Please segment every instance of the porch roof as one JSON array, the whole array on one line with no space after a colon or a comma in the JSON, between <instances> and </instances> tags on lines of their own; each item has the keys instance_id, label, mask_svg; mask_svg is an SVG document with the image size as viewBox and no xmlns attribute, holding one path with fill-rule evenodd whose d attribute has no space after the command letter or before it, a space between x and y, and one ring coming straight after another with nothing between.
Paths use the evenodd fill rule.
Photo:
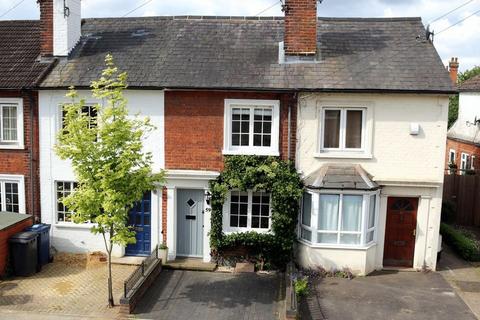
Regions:
<instances>
[{"instance_id":1,"label":"porch roof","mask_svg":"<svg viewBox=\"0 0 480 320\"><path fill-rule=\"evenodd\" d=\"M312 173L305 178L304 181L305 186L310 189L324 189L357 190L375 190L379 188L379 185L372 180L370 175L358 164L325 164L317 170Z\"/></svg>"}]
</instances>

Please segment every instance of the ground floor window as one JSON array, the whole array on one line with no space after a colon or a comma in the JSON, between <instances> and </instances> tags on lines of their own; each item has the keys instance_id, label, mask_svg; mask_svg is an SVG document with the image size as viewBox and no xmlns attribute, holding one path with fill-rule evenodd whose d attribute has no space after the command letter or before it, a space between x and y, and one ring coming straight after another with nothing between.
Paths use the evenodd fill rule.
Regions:
<instances>
[{"instance_id":1,"label":"ground floor window","mask_svg":"<svg viewBox=\"0 0 480 320\"><path fill-rule=\"evenodd\" d=\"M374 242L376 234L376 226L378 207L377 203L378 199L378 191L365 193L355 192L350 193L346 192L330 192L326 193L322 192L306 192L304 195L300 222L300 238L312 244L336 246L334 245L359 246L366 245Z\"/></svg>"},{"instance_id":2,"label":"ground floor window","mask_svg":"<svg viewBox=\"0 0 480 320\"><path fill-rule=\"evenodd\" d=\"M20 213L24 213L24 194L23 177L5 176L0 176L0 211Z\"/></svg>"},{"instance_id":3,"label":"ground floor window","mask_svg":"<svg viewBox=\"0 0 480 320\"><path fill-rule=\"evenodd\" d=\"M62 199L70 195L77 186L77 182L57 181L56 184L56 209L57 221L62 222L72 222L72 211L70 210L63 204Z\"/></svg>"},{"instance_id":4,"label":"ground floor window","mask_svg":"<svg viewBox=\"0 0 480 320\"><path fill-rule=\"evenodd\" d=\"M270 198L270 194L265 192L258 192L248 191L244 192L236 191L231 191L229 197L228 201L226 201L224 209L224 224L226 231L262 230L269 230L271 221Z\"/></svg>"}]
</instances>

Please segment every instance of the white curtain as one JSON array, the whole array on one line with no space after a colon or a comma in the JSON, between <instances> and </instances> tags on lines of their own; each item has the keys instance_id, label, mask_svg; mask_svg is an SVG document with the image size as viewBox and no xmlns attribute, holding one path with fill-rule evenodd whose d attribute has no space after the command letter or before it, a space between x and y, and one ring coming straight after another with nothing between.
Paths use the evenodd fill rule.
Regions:
<instances>
[{"instance_id":1,"label":"white curtain","mask_svg":"<svg viewBox=\"0 0 480 320\"><path fill-rule=\"evenodd\" d=\"M330 230L334 231L338 230L338 223L339 201L339 195L320 195L320 200L318 220L318 230Z\"/></svg>"},{"instance_id":2,"label":"white curtain","mask_svg":"<svg viewBox=\"0 0 480 320\"><path fill-rule=\"evenodd\" d=\"M363 200L363 196L359 195L360 196L354 195L343 195L342 219L342 231L361 231L362 204Z\"/></svg>"}]
</instances>

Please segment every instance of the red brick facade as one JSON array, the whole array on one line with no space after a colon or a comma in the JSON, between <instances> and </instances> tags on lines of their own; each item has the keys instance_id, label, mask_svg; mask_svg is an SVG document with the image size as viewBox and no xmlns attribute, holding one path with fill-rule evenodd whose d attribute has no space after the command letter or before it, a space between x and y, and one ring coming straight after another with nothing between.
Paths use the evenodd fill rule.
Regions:
<instances>
[{"instance_id":1,"label":"red brick facade","mask_svg":"<svg viewBox=\"0 0 480 320\"><path fill-rule=\"evenodd\" d=\"M285 37L284 41L286 54L295 55L310 55L316 53L317 41L317 0L285 0Z\"/></svg>"},{"instance_id":2,"label":"red brick facade","mask_svg":"<svg viewBox=\"0 0 480 320\"><path fill-rule=\"evenodd\" d=\"M450 150L455 150L455 163L460 170L461 158L461 154L464 153L468 154L470 157L470 160L473 155L475 158L473 162L473 166L476 170L480 170L480 146L477 146L471 143L467 143L459 140L447 139L446 158L446 168L448 168L450 154Z\"/></svg>"},{"instance_id":3,"label":"red brick facade","mask_svg":"<svg viewBox=\"0 0 480 320\"><path fill-rule=\"evenodd\" d=\"M221 171L223 167L223 157L222 153L224 141L224 113L225 99L257 99L280 100L280 125L279 148L282 159L288 159L288 108L291 107L291 122L290 157L293 161L295 153L296 113L296 103L292 94L278 93L235 92L203 91L166 91L165 96L165 169L205 170Z\"/></svg>"},{"instance_id":4,"label":"red brick facade","mask_svg":"<svg viewBox=\"0 0 480 320\"><path fill-rule=\"evenodd\" d=\"M53 56L53 37L54 33L53 18L53 0L39 0L40 8L40 19L41 27L40 25L41 31L40 35L41 41L40 52L42 56Z\"/></svg>"},{"instance_id":5,"label":"red brick facade","mask_svg":"<svg viewBox=\"0 0 480 320\"><path fill-rule=\"evenodd\" d=\"M40 197L39 174L39 154L38 141L39 137L38 124L38 96L37 92L4 91L0 91L0 98L23 98L24 145L24 149L19 150L5 149L0 149L0 174L8 174L23 175L25 182L25 203L26 213L34 215L40 219ZM30 103L31 99L33 102L33 107Z\"/></svg>"}]
</instances>

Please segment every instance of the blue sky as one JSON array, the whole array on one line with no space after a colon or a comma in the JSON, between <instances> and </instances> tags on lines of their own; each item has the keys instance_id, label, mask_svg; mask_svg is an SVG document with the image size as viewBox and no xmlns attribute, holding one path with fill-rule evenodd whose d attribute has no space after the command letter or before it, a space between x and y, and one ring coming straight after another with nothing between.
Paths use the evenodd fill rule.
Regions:
<instances>
[{"instance_id":1,"label":"blue sky","mask_svg":"<svg viewBox=\"0 0 480 320\"><path fill-rule=\"evenodd\" d=\"M480 0L427 0L325 0L319 6L319 16L332 17L343 17L347 16L370 17L421 16L425 24L437 18L463 4L469 2L468 4L451 14L433 23L432 28L437 31L442 30L480 10ZM175 15L256 15L260 13L264 16L281 16L280 1L270 0L152 0L134 12L130 16ZM435 45L445 63L453 56L459 57L462 70L468 69L480 64L480 12L463 22L436 36ZM82 0L82 17L114 17L123 15L148 1L149 0ZM9 19L38 19L39 15L38 5L35 0L0 0L0 16L15 5L20 3L15 9L3 16L0 20Z\"/></svg>"}]
</instances>

